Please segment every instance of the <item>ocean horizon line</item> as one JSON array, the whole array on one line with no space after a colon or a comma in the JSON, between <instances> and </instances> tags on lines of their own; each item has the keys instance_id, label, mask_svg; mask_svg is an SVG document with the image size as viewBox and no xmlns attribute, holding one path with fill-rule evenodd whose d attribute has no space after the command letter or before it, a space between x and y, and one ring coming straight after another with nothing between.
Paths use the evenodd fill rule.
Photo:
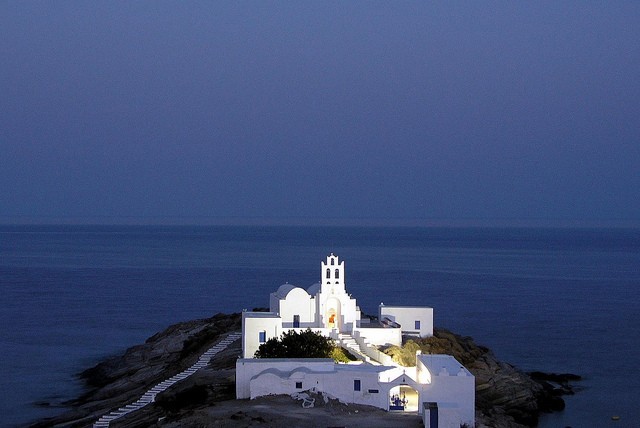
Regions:
<instances>
[{"instance_id":1,"label":"ocean horizon line","mask_svg":"<svg viewBox=\"0 0 640 428\"><path fill-rule=\"evenodd\" d=\"M339 217L240 217L191 216L0 216L0 226L27 226L31 225L50 226L62 225L95 226L256 226L264 227L275 226L310 227L383 227L452 228L628 228L633 229L640 228L640 220L620 219L567 219L547 218L541 219L489 218L455 218L451 219L435 218L421 218Z\"/></svg>"}]
</instances>

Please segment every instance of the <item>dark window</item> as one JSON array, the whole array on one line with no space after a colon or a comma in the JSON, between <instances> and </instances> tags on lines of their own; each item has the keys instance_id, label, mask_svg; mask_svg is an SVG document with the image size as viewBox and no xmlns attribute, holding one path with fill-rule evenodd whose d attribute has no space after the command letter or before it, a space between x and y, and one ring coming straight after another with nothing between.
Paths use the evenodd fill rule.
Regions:
<instances>
[{"instance_id":1,"label":"dark window","mask_svg":"<svg viewBox=\"0 0 640 428\"><path fill-rule=\"evenodd\" d=\"M415 323L415 328L416 330L420 330L421 327L420 320L416 320Z\"/></svg>"},{"instance_id":2,"label":"dark window","mask_svg":"<svg viewBox=\"0 0 640 428\"><path fill-rule=\"evenodd\" d=\"M331 269L327 268L326 273L326 278L330 278L330 270Z\"/></svg>"},{"instance_id":3,"label":"dark window","mask_svg":"<svg viewBox=\"0 0 640 428\"><path fill-rule=\"evenodd\" d=\"M339 277L339 269L336 269L335 272L335 278L338 279Z\"/></svg>"},{"instance_id":4,"label":"dark window","mask_svg":"<svg viewBox=\"0 0 640 428\"><path fill-rule=\"evenodd\" d=\"M259 342L261 343L265 343L266 341L266 331L262 331L260 332L259 333Z\"/></svg>"},{"instance_id":5,"label":"dark window","mask_svg":"<svg viewBox=\"0 0 640 428\"><path fill-rule=\"evenodd\" d=\"M298 315L294 315L293 318L293 327L295 328L299 328L300 326L300 316Z\"/></svg>"},{"instance_id":6,"label":"dark window","mask_svg":"<svg viewBox=\"0 0 640 428\"><path fill-rule=\"evenodd\" d=\"M296 382L296 389L302 389L302 382Z\"/></svg>"},{"instance_id":7,"label":"dark window","mask_svg":"<svg viewBox=\"0 0 640 428\"><path fill-rule=\"evenodd\" d=\"M379 393L379 390L377 389L369 389L368 392L371 393L377 393L375 394Z\"/></svg>"},{"instance_id":8,"label":"dark window","mask_svg":"<svg viewBox=\"0 0 640 428\"><path fill-rule=\"evenodd\" d=\"M332 258L331 261L331 265L334 265L335 259Z\"/></svg>"},{"instance_id":9,"label":"dark window","mask_svg":"<svg viewBox=\"0 0 640 428\"><path fill-rule=\"evenodd\" d=\"M361 380L357 379L355 379L354 382L354 391L360 391L361 389Z\"/></svg>"}]
</instances>

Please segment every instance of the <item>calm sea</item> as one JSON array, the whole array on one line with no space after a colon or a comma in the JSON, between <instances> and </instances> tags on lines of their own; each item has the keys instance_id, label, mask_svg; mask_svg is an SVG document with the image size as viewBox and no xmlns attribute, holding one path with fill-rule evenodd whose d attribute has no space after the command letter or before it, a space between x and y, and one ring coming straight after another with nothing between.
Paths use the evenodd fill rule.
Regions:
<instances>
[{"instance_id":1,"label":"calm sea","mask_svg":"<svg viewBox=\"0 0 640 428\"><path fill-rule=\"evenodd\" d=\"M81 393L81 386L73 375L111 355L117 354L175 322L268 305L268 295L285 281L306 287L320 279L320 261L332 251L346 261L346 287L366 313L375 313L378 303L427 305L435 308L435 324L472 337L492 349L501 358L525 370L578 373L584 377L581 393L567 399L567 411L544 418L541 427L628 427L640 425L640 381L638 370L640 343L640 230L615 229L516 229L231 227L43 226L0 226L0 424L11 426L60 412L56 405ZM36 402L49 402L53 407L34 406ZM622 419L616 423L610 419L614 414Z\"/></svg>"}]
</instances>

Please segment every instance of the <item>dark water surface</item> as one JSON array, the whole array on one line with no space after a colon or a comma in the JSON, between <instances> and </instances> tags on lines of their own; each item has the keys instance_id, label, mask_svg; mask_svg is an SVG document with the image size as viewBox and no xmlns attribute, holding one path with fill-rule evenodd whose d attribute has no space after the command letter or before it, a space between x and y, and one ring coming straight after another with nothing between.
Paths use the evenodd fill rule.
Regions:
<instances>
[{"instance_id":1,"label":"dark water surface","mask_svg":"<svg viewBox=\"0 0 640 428\"><path fill-rule=\"evenodd\" d=\"M523 369L582 374L584 390L567 400L567 411L543 418L541 427L640 426L640 381L637 368L640 351L640 231L623 229L372 228L63 226L0 226L0 424L11 426L56 413L59 409L34 406L37 401L59 403L82 392L74 374L143 340L174 322L268 305L268 295L286 281L305 287L320 279L320 261L332 251L346 261L346 285L364 312L375 313L380 302L434 306L435 324L475 338L477 342L492 348L499 357ZM621 421L611 422L612 415L620 415Z\"/></svg>"}]
</instances>

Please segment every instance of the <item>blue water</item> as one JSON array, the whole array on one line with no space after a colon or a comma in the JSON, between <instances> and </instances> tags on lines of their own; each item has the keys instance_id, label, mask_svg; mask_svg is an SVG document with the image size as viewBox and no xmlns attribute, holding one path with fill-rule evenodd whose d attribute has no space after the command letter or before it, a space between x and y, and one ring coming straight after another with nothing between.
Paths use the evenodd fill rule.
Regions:
<instances>
[{"instance_id":1,"label":"blue water","mask_svg":"<svg viewBox=\"0 0 640 428\"><path fill-rule=\"evenodd\" d=\"M228 227L50 226L0 226L0 425L16 425L61 411L32 404L41 400L56 404L80 394L81 386L73 375L110 355L117 354L174 322L268 305L268 294L286 281L305 287L319 280L321 260L331 251L346 261L346 285L364 311L375 314L378 303L427 305L435 308L435 325L451 329L493 349L499 357L524 369L583 374L582 391L567 400L567 410L544 418L541 427L640 426L640 381L636 372L640 347L640 230L615 229L517 229ZM621 421L611 422L611 415L620 415Z\"/></svg>"}]
</instances>

